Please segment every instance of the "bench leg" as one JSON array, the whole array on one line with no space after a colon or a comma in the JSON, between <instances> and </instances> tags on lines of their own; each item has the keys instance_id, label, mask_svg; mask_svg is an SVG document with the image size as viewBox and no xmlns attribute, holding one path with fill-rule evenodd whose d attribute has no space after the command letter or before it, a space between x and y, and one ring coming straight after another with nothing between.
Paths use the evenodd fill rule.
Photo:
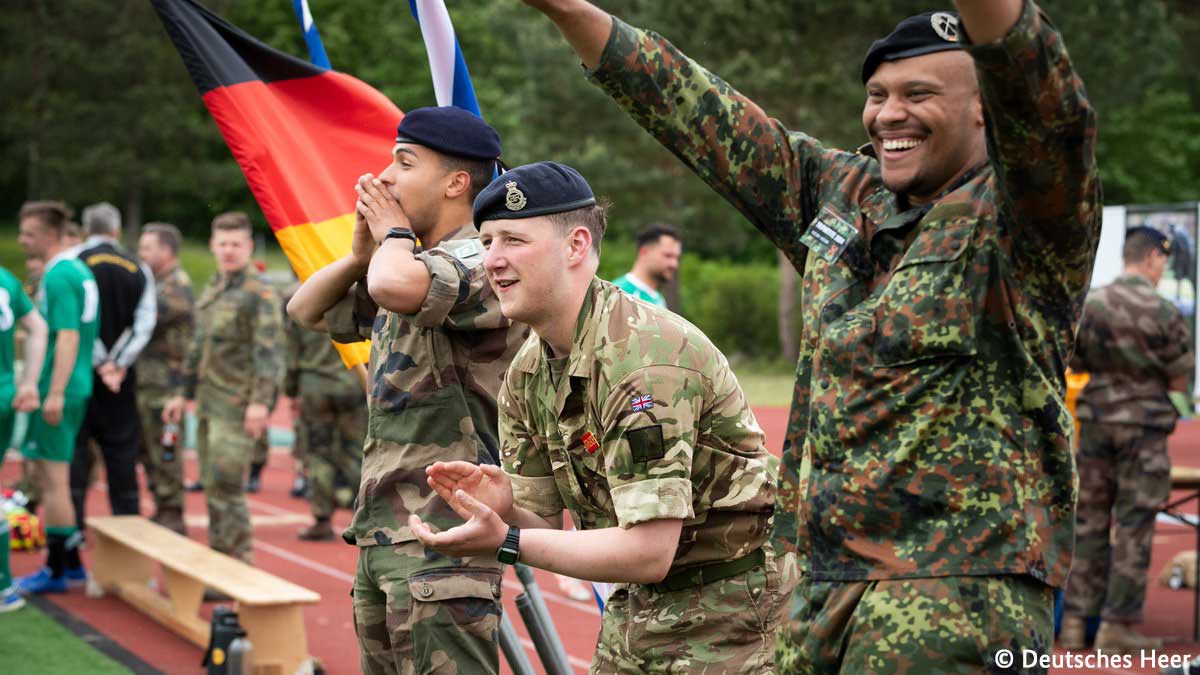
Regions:
<instances>
[{"instance_id":1,"label":"bench leg","mask_svg":"<svg viewBox=\"0 0 1200 675\"><path fill-rule=\"evenodd\" d=\"M255 675L294 675L307 665L308 658L305 628L301 604L257 606L239 603L238 608L239 620L247 632L253 648Z\"/></svg>"},{"instance_id":2,"label":"bench leg","mask_svg":"<svg viewBox=\"0 0 1200 675\"><path fill-rule=\"evenodd\" d=\"M102 587L108 590L113 590L119 585L125 583L144 584L149 585L154 578L154 561L113 539L96 532L96 545L92 554L92 567L91 574Z\"/></svg>"},{"instance_id":3,"label":"bench leg","mask_svg":"<svg viewBox=\"0 0 1200 675\"><path fill-rule=\"evenodd\" d=\"M163 573L166 583L167 594L170 599L175 615L179 617L197 617L201 606L204 590L204 585L196 579L181 574L164 566Z\"/></svg>"}]
</instances>

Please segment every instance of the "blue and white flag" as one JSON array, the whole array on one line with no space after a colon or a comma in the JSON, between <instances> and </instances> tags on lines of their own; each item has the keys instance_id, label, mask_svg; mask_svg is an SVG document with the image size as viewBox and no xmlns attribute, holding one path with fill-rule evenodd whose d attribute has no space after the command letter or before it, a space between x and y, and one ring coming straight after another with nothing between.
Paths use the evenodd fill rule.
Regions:
<instances>
[{"instance_id":1,"label":"blue and white flag","mask_svg":"<svg viewBox=\"0 0 1200 675\"><path fill-rule=\"evenodd\" d=\"M427 51L437 104L441 106L453 106L461 108L482 117L462 52L457 41L449 15L443 0L409 0L410 8L420 27Z\"/></svg>"},{"instance_id":2,"label":"blue and white flag","mask_svg":"<svg viewBox=\"0 0 1200 675\"><path fill-rule=\"evenodd\" d=\"M293 0L294 9L302 28L312 64L322 68L330 69L331 65L325 50L308 5L308 0Z\"/></svg>"}]
</instances>

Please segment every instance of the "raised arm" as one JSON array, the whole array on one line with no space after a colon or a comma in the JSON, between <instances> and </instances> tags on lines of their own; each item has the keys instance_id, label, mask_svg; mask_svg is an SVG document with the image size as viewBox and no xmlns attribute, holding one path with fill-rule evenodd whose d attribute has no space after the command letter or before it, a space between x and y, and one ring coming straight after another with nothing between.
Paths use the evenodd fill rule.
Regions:
<instances>
[{"instance_id":1,"label":"raised arm","mask_svg":"<svg viewBox=\"0 0 1200 675\"><path fill-rule=\"evenodd\" d=\"M542 12L553 21L587 68L593 68L598 64L612 28L612 18L608 13L585 0L523 0L526 4Z\"/></svg>"},{"instance_id":2,"label":"raised arm","mask_svg":"<svg viewBox=\"0 0 1200 675\"><path fill-rule=\"evenodd\" d=\"M286 309L289 316L303 326L311 330L325 331L324 318L326 313L345 298L350 288L366 276L371 258L377 247L363 218L357 215L350 254L333 262L318 270L302 283L288 303Z\"/></svg>"},{"instance_id":3,"label":"raised arm","mask_svg":"<svg viewBox=\"0 0 1200 675\"><path fill-rule=\"evenodd\" d=\"M962 20L968 32L977 43L983 44L997 41L1006 35L1019 18L1025 0L954 0Z\"/></svg>"}]
</instances>

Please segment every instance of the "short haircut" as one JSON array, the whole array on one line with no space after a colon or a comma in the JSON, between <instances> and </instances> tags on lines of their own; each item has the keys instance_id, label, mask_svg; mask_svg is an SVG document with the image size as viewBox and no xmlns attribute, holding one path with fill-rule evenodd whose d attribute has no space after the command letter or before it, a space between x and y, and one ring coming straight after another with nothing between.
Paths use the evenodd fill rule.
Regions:
<instances>
[{"instance_id":1,"label":"short haircut","mask_svg":"<svg viewBox=\"0 0 1200 675\"><path fill-rule=\"evenodd\" d=\"M77 223L73 221L69 221L64 225L63 232L63 236L76 238L77 239L82 239L84 231L82 227Z\"/></svg>"},{"instance_id":2,"label":"short haircut","mask_svg":"<svg viewBox=\"0 0 1200 675\"><path fill-rule=\"evenodd\" d=\"M74 215L73 211L62 201L41 200L43 201L26 201L19 210L19 221L31 217L38 218L44 225L57 231L61 237L67 223Z\"/></svg>"},{"instance_id":3,"label":"short haircut","mask_svg":"<svg viewBox=\"0 0 1200 675\"><path fill-rule=\"evenodd\" d=\"M444 168L448 172L464 171L470 176L470 183L468 195L472 204L478 195L492 180L496 172L496 160L485 160L438 153Z\"/></svg>"},{"instance_id":4,"label":"short haircut","mask_svg":"<svg viewBox=\"0 0 1200 675\"><path fill-rule=\"evenodd\" d=\"M119 210L111 204L106 202L102 202L85 207L82 212L81 219L84 230L90 235L111 235L117 233L121 227L121 215Z\"/></svg>"},{"instance_id":5,"label":"short haircut","mask_svg":"<svg viewBox=\"0 0 1200 675\"><path fill-rule=\"evenodd\" d=\"M1147 227L1130 229L1126 234L1126 238L1123 247L1122 256L1125 264L1136 264L1145 260L1153 250L1160 250L1165 254L1169 254L1168 241L1163 235Z\"/></svg>"},{"instance_id":6,"label":"short haircut","mask_svg":"<svg viewBox=\"0 0 1200 675\"><path fill-rule=\"evenodd\" d=\"M602 197L597 199L595 204L568 211L550 214L546 216L550 221L557 226L563 236L567 235L573 228L581 226L586 227L591 234L593 251L599 256L601 247L601 241L607 229L607 213L611 203L607 198Z\"/></svg>"},{"instance_id":7,"label":"short haircut","mask_svg":"<svg viewBox=\"0 0 1200 675\"><path fill-rule=\"evenodd\" d=\"M160 244L171 250L173 254L177 256L180 249L182 237L178 228L172 224L160 222L151 222L143 226L142 230L143 234L148 233L154 234Z\"/></svg>"},{"instance_id":8,"label":"short haircut","mask_svg":"<svg viewBox=\"0 0 1200 675\"><path fill-rule=\"evenodd\" d=\"M648 245L655 244L664 236L668 236L678 241L682 242L682 238L679 229L672 225L664 223L651 223L640 229L636 235L637 248L640 249Z\"/></svg>"},{"instance_id":9,"label":"short haircut","mask_svg":"<svg viewBox=\"0 0 1200 675\"><path fill-rule=\"evenodd\" d=\"M219 214L212 220L212 231L214 234L218 231L233 231L240 230L245 232L252 237L253 233L251 221L246 213L239 211L232 211Z\"/></svg>"}]
</instances>

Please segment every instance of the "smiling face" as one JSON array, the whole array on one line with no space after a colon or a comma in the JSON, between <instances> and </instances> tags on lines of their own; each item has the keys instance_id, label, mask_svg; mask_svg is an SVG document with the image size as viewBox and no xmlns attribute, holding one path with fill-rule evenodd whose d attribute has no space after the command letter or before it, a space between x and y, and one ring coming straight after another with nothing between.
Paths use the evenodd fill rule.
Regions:
<instances>
[{"instance_id":1,"label":"smiling face","mask_svg":"<svg viewBox=\"0 0 1200 675\"><path fill-rule=\"evenodd\" d=\"M929 202L968 170L986 159L983 113L972 59L965 51L939 52L880 64L867 83L867 98L863 112L863 123L880 163L884 183L889 190L907 196L913 204Z\"/></svg>"},{"instance_id":2,"label":"smiling face","mask_svg":"<svg viewBox=\"0 0 1200 675\"><path fill-rule=\"evenodd\" d=\"M485 221L480 227L480 240L485 248L484 265L490 283L498 298L504 316L536 327L545 325L555 310L560 292L565 285L570 247L559 226L546 216L523 219Z\"/></svg>"}]
</instances>

